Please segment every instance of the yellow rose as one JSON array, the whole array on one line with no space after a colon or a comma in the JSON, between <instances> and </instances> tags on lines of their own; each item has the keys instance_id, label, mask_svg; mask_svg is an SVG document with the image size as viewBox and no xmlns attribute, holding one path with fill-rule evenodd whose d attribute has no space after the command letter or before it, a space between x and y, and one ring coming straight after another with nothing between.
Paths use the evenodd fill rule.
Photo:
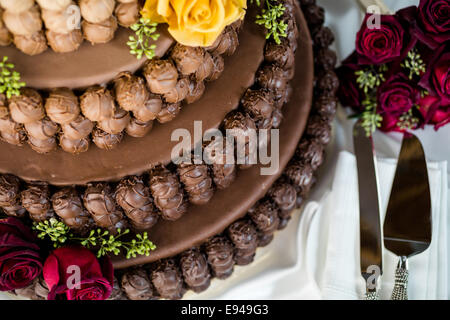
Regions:
<instances>
[{"instance_id":1,"label":"yellow rose","mask_svg":"<svg viewBox=\"0 0 450 320\"><path fill-rule=\"evenodd\" d=\"M142 11L142 16L158 23L167 23L169 26L168 30L175 40L184 45L191 46L211 46L217 38L222 32L226 26L231 24L239 19L243 19L247 7L246 0L147 0Z\"/></svg>"}]
</instances>

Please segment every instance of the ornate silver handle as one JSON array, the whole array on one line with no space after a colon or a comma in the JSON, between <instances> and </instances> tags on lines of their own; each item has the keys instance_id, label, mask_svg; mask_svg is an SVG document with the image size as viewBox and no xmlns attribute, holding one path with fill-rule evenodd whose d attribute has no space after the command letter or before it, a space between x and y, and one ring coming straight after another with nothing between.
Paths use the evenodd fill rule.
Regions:
<instances>
[{"instance_id":1,"label":"ornate silver handle","mask_svg":"<svg viewBox=\"0 0 450 320\"><path fill-rule=\"evenodd\" d=\"M366 292L365 299L366 300L380 300L380 297L378 291L369 291L371 292Z\"/></svg>"},{"instance_id":2,"label":"ornate silver handle","mask_svg":"<svg viewBox=\"0 0 450 320\"><path fill-rule=\"evenodd\" d=\"M408 269L408 261L406 256L401 256L399 260L395 274L395 281L394 288L392 293L391 300L408 300L407 285L408 287L408 278L409 274Z\"/></svg>"}]
</instances>

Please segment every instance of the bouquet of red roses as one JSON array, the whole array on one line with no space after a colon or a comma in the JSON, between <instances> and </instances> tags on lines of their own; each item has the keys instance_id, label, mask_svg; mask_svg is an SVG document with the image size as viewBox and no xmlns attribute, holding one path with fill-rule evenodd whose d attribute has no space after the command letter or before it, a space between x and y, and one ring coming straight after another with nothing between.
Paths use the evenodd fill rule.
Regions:
<instances>
[{"instance_id":1,"label":"bouquet of red roses","mask_svg":"<svg viewBox=\"0 0 450 320\"><path fill-rule=\"evenodd\" d=\"M341 82L338 94L341 103L352 108L369 135L378 128L384 131L403 131L421 128L428 124L434 125L436 130L450 121L450 0L421 0L418 7L414 6L403 9L392 15L382 15L366 14L365 18L356 39L356 49L342 64L337 70Z\"/></svg>"}]
</instances>

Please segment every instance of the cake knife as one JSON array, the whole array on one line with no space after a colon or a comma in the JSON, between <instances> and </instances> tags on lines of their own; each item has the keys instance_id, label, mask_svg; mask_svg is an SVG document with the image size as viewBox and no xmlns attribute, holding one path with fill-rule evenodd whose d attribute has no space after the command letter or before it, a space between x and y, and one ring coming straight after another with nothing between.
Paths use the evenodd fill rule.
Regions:
<instances>
[{"instance_id":1,"label":"cake knife","mask_svg":"<svg viewBox=\"0 0 450 320\"><path fill-rule=\"evenodd\" d=\"M408 278L409 274L408 267L408 258L424 251L429 247L431 241L432 235L431 201L429 184L426 161L422 145L417 137L411 134L405 134L403 140L384 223L384 242L385 248L400 257L395 274L395 283L393 292L391 298L393 300L408 300L407 290Z\"/></svg>"},{"instance_id":2,"label":"cake knife","mask_svg":"<svg viewBox=\"0 0 450 320\"><path fill-rule=\"evenodd\" d=\"M374 153L372 137L368 137L363 127L357 122L354 127L353 133L354 135L353 141L357 165L360 215L360 263L361 273L366 283L366 300L379 300L377 289L378 280L382 273L382 246L379 202Z\"/></svg>"}]
</instances>

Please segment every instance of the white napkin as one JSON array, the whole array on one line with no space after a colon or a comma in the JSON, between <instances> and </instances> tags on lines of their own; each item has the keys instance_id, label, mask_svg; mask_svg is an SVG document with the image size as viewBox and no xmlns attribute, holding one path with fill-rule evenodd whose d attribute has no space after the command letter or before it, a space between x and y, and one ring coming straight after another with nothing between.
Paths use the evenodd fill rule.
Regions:
<instances>
[{"instance_id":1,"label":"white napkin","mask_svg":"<svg viewBox=\"0 0 450 320\"><path fill-rule=\"evenodd\" d=\"M327 244L323 272L317 279L324 299L362 299L365 288L364 282L360 274L359 261L359 215L356 161L353 155L344 150L339 156L331 193L327 196L317 214L323 215L322 219L328 222L322 225L324 229L319 237L326 240ZM432 242L429 248L422 254L412 257L409 262L410 269L409 294L409 299L448 299L448 277L447 198L447 162L434 162L428 164L428 168L432 206L433 234ZM377 166L380 189L381 210L383 218L387 207L391 187L395 171L396 161L392 159L378 159ZM394 275L397 259L393 254L384 249L383 258L383 275L381 279L381 299L389 299L391 294L394 282Z\"/></svg>"}]
</instances>

